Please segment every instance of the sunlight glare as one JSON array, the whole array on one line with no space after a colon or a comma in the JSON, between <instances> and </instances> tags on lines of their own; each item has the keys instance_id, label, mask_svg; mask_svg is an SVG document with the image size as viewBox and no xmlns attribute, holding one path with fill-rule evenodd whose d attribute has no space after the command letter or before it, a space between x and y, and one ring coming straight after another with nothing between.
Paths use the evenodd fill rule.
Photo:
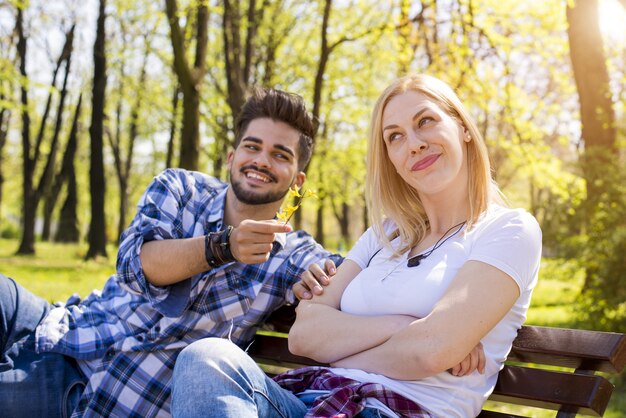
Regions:
<instances>
[{"instance_id":1,"label":"sunlight glare","mask_svg":"<svg viewBox=\"0 0 626 418\"><path fill-rule=\"evenodd\" d=\"M626 9L616 0L603 0L599 2L599 19L600 29L604 37L616 41L626 41Z\"/></svg>"}]
</instances>

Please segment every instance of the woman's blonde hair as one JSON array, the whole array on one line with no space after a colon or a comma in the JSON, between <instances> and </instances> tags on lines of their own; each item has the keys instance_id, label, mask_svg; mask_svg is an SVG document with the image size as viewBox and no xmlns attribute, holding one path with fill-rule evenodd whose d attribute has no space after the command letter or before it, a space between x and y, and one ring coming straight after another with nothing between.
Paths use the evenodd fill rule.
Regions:
<instances>
[{"instance_id":1,"label":"woman's blonde hair","mask_svg":"<svg viewBox=\"0 0 626 418\"><path fill-rule=\"evenodd\" d=\"M465 142L468 174L468 200L470 213L467 222L467 229L471 228L481 214L486 210L489 203L495 200L501 201L499 191L492 178L488 153L483 139L475 124L458 97L446 83L434 77L423 74L412 74L398 79L388 86L378 99L374 107L371 120L367 160L366 197L371 223L377 235L385 246L390 246L390 241L399 234L401 245L394 250L396 255L402 254L419 243L427 233L429 226L424 208L417 191L406 183L397 172L388 156L382 130L382 119L384 110L391 99L396 96L408 91L415 91L426 96L437 104L443 111L463 125L471 137L471 141ZM386 218L392 220L398 228L397 232L388 237L382 224Z\"/></svg>"}]
</instances>

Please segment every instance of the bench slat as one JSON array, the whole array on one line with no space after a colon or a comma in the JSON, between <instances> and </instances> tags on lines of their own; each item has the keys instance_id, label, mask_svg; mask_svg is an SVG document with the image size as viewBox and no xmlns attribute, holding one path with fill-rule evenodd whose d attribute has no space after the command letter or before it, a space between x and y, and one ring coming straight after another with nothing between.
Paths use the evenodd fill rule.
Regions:
<instances>
[{"instance_id":1,"label":"bench slat","mask_svg":"<svg viewBox=\"0 0 626 418\"><path fill-rule=\"evenodd\" d=\"M524 326L518 333L509 356L508 360L519 361L566 367L577 369L600 371L611 373L619 373L626 364L626 336L622 334L606 332L532 326Z\"/></svg>"},{"instance_id":2,"label":"bench slat","mask_svg":"<svg viewBox=\"0 0 626 418\"><path fill-rule=\"evenodd\" d=\"M602 416L607 406L613 391L613 385L602 376L588 375L514 366L505 366L499 374L497 383L492 395L491 400L562 411L580 413L596 416Z\"/></svg>"},{"instance_id":3,"label":"bench slat","mask_svg":"<svg viewBox=\"0 0 626 418\"><path fill-rule=\"evenodd\" d=\"M319 366L321 364L309 358L294 355L289 352L287 338L261 334L257 333L254 342L248 350L248 354L258 362L266 364L279 365L286 364L288 368L292 364L296 367L309 366Z\"/></svg>"}]
</instances>

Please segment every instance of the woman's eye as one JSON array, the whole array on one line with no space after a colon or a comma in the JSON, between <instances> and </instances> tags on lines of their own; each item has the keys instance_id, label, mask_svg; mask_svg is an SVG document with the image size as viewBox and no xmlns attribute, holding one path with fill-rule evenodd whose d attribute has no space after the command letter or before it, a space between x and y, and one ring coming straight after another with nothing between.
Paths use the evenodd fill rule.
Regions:
<instances>
[{"instance_id":1,"label":"woman's eye","mask_svg":"<svg viewBox=\"0 0 626 418\"><path fill-rule=\"evenodd\" d=\"M390 143L400 138L401 136L401 134L399 133L393 133L388 136L388 142L390 142Z\"/></svg>"},{"instance_id":2,"label":"woman's eye","mask_svg":"<svg viewBox=\"0 0 626 418\"><path fill-rule=\"evenodd\" d=\"M424 125L433 121L435 119L429 116L424 116L419 120L418 125L420 127L424 126Z\"/></svg>"}]
</instances>

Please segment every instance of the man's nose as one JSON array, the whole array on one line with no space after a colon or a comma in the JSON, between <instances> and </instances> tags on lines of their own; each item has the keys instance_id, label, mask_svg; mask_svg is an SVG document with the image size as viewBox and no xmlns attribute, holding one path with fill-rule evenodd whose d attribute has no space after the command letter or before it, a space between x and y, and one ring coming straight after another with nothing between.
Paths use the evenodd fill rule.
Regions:
<instances>
[{"instance_id":1,"label":"man's nose","mask_svg":"<svg viewBox=\"0 0 626 418\"><path fill-rule=\"evenodd\" d=\"M253 161L253 163L259 167L261 167L266 168L271 167L271 161L270 156L263 152L259 152L255 157Z\"/></svg>"}]
</instances>

